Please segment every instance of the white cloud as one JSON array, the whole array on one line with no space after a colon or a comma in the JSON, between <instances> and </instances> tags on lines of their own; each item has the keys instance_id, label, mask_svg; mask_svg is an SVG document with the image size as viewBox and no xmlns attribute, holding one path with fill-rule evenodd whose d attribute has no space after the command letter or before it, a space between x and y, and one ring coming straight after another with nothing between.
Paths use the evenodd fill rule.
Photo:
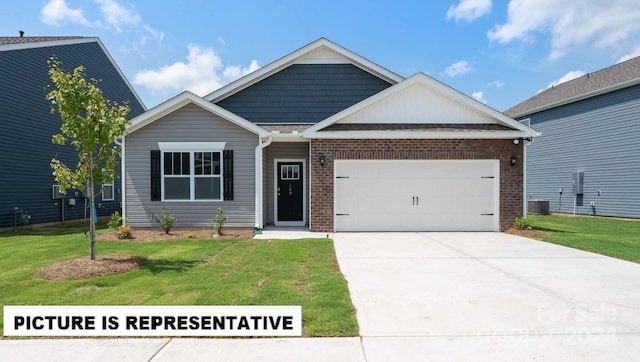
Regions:
<instances>
[{"instance_id":1,"label":"white cloud","mask_svg":"<svg viewBox=\"0 0 640 362\"><path fill-rule=\"evenodd\" d=\"M490 12L492 5L492 0L462 0L456 5L452 4L447 12L447 20L451 20L452 18L458 21L462 19L466 20L470 22Z\"/></svg>"},{"instance_id":2,"label":"white cloud","mask_svg":"<svg viewBox=\"0 0 640 362\"><path fill-rule=\"evenodd\" d=\"M640 56L640 48L637 48L636 50L632 52L622 56L616 61L616 64L629 60L636 57Z\"/></svg>"},{"instance_id":3,"label":"white cloud","mask_svg":"<svg viewBox=\"0 0 640 362\"><path fill-rule=\"evenodd\" d=\"M118 32L121 32L123 26L132 25L136 25L140 22L141 18L133 8L127 8L124 6L113 0L95 0L100 6L100 11L107 24L112 27Z\"/></svg>"},{"instance_id":4,"label":"white cloud","mask_svg":"<svg viewBox=\"0 0 640 362\"><path fill-rule=\"evenodd\" d=\"M470 72L472 69L467 61L462 60L447 67L444 71L448 76L452 77Z\"/></svg>"},{"instance_id":5,"label":"white cloud","mask_svg":"<svg viewBox=\"0 0 640 362\"><path fill-rule=\"evenodd\" d=\"M85 17L82 9L70 9L65 0L51 0L41 9L41 18L43 22L50 25L59 26L64 23L72 23L92 27L97 27L115 30L118 34L126 28L134 29L147 34L142 36L140 43L144 43L150 37L159 41L163 41L164 33L157 31L150 26L141 22L141 16L138 14L133 6L125 6L114 0L94 0L99 7L101 18L95 21L90 21Z\"/></svg>"},{"instance_id":6,"label":"white cloud","mask_svg":"<svg viewBox=\"0 0 640 362\"><path fill-rule=\"evenodd\" d=\"M222 45L226 45L226 43L222 36L218 36L218 40Z\"/></svg>"},{"instance_id":7,"label":"white cloud","mask_svg":"<svg viewBox=\"0 0 640 362\"><path fill-rule=\"evenodd\" d=\"M187 62L177 62L156 70L144 70L134 74L133 83L155 91L177 91L188 90L198 95L203 96L242 76L259 69L258 61L253 60L247 68L236 65L224 66L221 58L209 47L204 49L194 43L188 46Z\"/></svg>"},{"instance_id":8,"label":"white cloud","mask_svg":"<svg viewBox=\"0 0 640 362\"><path fill-rule=\"evenodd\" d=\"M500 88L504 86L505 84L505 82L500 80L495 80L490 82L489 83L488 81L487 86L491 87Z\"/></svg>"},{"instance_id":9,"label":"white cloud","mask_svg":"<svg viewBox=\"0 0 640 362\"><path fill-rule=\"evenodd\" d=\"M623 41L633 39L633 35L640 31L640 8L637 4L637 0L617 0L613 3L599 0L564 1L549 0L510 0L508 7L508 18L506 23L494 26L487 34L489 39L504 43L508 43L515 40L533 41L535 33L551 34L551 47L549 59L557 59L565 55L573 46L586 44L598 48L615 47L620 46Z\"/></svg>"},{"instance_id":10,"label":"white cloud","mask_svg":"<svg viewBox=\"0 0 640 362\"><path fill-rule=\"evenodd\" d=\"M472 93L472 98L474 98L476 100L485 104L487 103L487 101L484 97L484 95L482 91L480 91Z\"/></svg>"},{"instance_id":11,"label":"white cloud","mask_svg":"<svg viewBox=\"0 0 640 362\"><path fill-rule=\"evenodd\" d=\"M59 26L64 23L70 23L88 26L93 26L93 24L86 19L82 9L70 9L65 0L50 0L41 10L41 20L46 24L55 26Z\"/></svg>"},{"instance_id":12,"label":"white cloud","mask_svg":"<svg viewBox=\"0 0 640 362\"><path fill-rule=\"evenodd\" d=\"M564 75L557 79L550 82L546 89L556 86L560 84L580 77L586 74L584 71L578 70L573 70L575 71L570 71ZM539 90L538 93L542 92L544 90Z\"/></svg>"}]
</instances>

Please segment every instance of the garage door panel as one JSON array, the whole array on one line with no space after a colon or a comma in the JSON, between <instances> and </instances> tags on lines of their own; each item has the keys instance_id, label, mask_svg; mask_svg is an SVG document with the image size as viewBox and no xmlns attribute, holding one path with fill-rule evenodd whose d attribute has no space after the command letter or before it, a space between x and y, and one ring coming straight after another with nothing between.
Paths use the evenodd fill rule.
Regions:
<instances>
[{"instance_id":1,"label":"garage door panel","mask_svg":"<svg viewBox=\"0 0 640 362\"><path fill-rule=\"evenodd\" d=\"M336 231L497 231L498 206L498 160L492 160L428 160L336 160L335 165L335 194L334 198L335 226Z\"/></svg>"}]
</instances>

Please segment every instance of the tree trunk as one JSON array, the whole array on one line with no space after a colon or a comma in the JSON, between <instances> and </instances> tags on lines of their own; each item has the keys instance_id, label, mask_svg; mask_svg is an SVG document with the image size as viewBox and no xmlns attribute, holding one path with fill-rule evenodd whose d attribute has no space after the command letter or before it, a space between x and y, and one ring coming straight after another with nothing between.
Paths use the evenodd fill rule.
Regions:
<instances>
[{"instance_id":1,"label":"tree trunk","mask_svg":"<svg viewBox=\"0 0 640 362\"><path fill-rule=\"evenodd\" d=\"M90 179L88 187L91 208L90 213L90 259L95 261L95 234L96 212L94 187L93 166L93 158L91 155L90 160Z\"/></svg>"}]
</instances>

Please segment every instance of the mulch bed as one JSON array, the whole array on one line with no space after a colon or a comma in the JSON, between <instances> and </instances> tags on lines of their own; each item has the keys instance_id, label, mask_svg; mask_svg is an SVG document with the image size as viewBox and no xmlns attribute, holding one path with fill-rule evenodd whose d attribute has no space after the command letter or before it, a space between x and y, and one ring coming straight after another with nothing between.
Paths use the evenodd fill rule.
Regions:
<instances>
[{"instance_id":1,"label":"mulch bed","mask_svg":"<svg viewBox=\"0 0 640 362\"><path fill-rule=\"evenodd\" d=\"M207 228L172 228L168 235L160 229L152 228L134 228L132 234L134 239L118 239L114 232L97 235L96 240L101 241L120 241L143 242L151 242L194 239L231 240L248 240L253 238L253 229L241 229L227 228L223 229L223 235L214 236L211 230Z\"/></svg>"},{"instance_id":2,"label":"mulch bed","mask_svg":"<svg viewBox=\"0 0 640 362\"><path fill-rule=\"evenodd\" d=\"M142 258L132 255L106 255L102 256L96 256L96 260L92 260L88 257L73 259L51 265L36 272L36 276L48 280L80 280L124 273L135 269L149 262Z\"/></svg>"}]
</instances>

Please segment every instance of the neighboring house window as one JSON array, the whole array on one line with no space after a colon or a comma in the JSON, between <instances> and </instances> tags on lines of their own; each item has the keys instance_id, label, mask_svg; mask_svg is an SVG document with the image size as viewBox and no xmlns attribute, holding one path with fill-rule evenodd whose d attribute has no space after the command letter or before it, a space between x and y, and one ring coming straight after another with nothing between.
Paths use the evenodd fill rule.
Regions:
<instances>
[{"instance_id":1,"label":"neighboring house window","mask_svg":"<svg viewBox=\"0 0 640 362\"><path fill-rule=\"evenodd\" d=\"M102 201L113 201L114 199L114 184L112 181L111 183L105 184L102 185Z\"/></svg>"},{"instance_id":2,"label":"neighboring house window","mask_svg":"<svg viewBox=\"0 0 640 362\"><path fill-rule=\"evenodd\" d=\"M211 149L216 146L224 146L224 144L208 143L179 144L174 142L173 149L169 148L162 151L162 200L172 201L177 200L200 201L223 201L223 150Z\"/></svg>"}]
</instances>

